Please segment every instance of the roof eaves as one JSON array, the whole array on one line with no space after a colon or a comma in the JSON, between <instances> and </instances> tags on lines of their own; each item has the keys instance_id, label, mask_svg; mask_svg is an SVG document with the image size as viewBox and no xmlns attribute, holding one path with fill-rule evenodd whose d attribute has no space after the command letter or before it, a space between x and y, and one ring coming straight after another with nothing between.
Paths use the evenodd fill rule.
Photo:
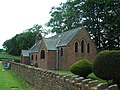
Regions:
<instances>
[{"instance_id":1,"label":"roof eaves","mask_svg":"<svg viewBox=\"0 0 120 90\"><path fill-rule=\"evenodd\" d=\"M21 55L26 57L29 56L30 51L28 50L22 50Z\"/></svg>"},{"instance_id":2,"label":"roof eaves","mask_svg":"<svg viewBox=\"0 0 120 90\"><path fill-rule=\"evenodd\" d=\"M61 45L57 45L57 47L61 47L69 45L67 44L63 44Z\"/></svg>"}]
</instances>

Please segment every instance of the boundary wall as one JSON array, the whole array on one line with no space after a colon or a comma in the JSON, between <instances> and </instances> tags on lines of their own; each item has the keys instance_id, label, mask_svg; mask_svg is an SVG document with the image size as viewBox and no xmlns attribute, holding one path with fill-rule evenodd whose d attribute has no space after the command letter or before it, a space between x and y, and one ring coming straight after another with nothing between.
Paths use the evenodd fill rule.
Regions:
<instances>
[{"instance_id":1,"label":"boundary wall","mask_svg":"<svg viewBox=\"0 0 120 90\"><path fill-rule=\"evenodd\" d=\"M56 73L52 71L39 68L37 68L27 65L13 62L9 62L11 63L11 70L12 70L17 74L23 78L34 87L32 88L36 88L32 90L118 90L118 86L115 84L110 86L109 87L107 83L99 84L97 80L85 79L83 77L73 76L63 75Z\"/></svg>"}]
</instances>

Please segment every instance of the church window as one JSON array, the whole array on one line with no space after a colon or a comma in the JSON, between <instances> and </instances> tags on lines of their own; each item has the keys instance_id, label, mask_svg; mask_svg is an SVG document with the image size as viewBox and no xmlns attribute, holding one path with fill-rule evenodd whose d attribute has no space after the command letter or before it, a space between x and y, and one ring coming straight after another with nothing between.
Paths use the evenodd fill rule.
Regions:
<instances>
[{"instance_id":1,"label":"church window","mask_svg":"<svg viewBox=\"0 0 120 90\"><path fill-rule=\"evenodd\" d=\"M45 52L46 51L42 50L40 56L41 59L45 59Z\"/></svg>"},{"instance_id":2,"label":"church window","mask_svg":"<svg viewBox=\"0 0 120 90\"><path fill-rule=\"evenodd\" d=\"M61 56L63 56L63 48L61 48Z\"/></svg>"},{"instance_id":3,"label":"church window","mask_svg":"<svg viewBox=\"0 0 120 90\"><path fill-rule=\"evenodd\" d=\"M37 60L37 54L36 56L36 62Z\"/></svg>"},{"instance_id":4,"label":"church window","mask_svg":"<svg viewBox=\"0 0 120 90\"><path fill-rule=\"evenodd\" d=\"M81 43L81 53L84 53L84 40L82 40Z\"/></svg>"},{"instance_id":5,"label":"church window","mask_svg":"<svg viewBox=\"0 0 120 90\"><path fill-rule=\"evenodd\" d=\"M75 52L78 52L78 42L75 42Z\"/></svg>"},{"instance_id":6,"label":"church window","mask_svg":"<svg viewBox=\"0 0 120 90\"><path fill-rule=\"evenodd\" d=\"M31 60L33 60L33 55L31 55Z\"/></svg>"},{"instance_id":7,"label":"church window","mask_svg":"<svg viewBox=\"0 0 120 90\"><path fill-rule=\"evenodd\" d=\"M87 46L87 53L90 53L90 43L88 43Z\"/></svg>"}]
</instances>

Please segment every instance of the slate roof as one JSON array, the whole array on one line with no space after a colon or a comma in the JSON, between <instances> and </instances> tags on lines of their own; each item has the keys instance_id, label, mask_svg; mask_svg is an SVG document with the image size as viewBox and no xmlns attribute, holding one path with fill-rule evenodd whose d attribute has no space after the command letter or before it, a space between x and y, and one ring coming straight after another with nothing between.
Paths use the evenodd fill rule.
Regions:
<instances>
[{"instance_id":1,"label":"slate roof","mask_svg":"<svg viewBox=\"0 0 120 90\"><path fill-rule=\"evenodd\" d=\"M49 39L44 39L45 44L48 50L57 50L56 43L57 43L57 39L51 39L47 38Z\"/></svg>"},{"instance_id":2,"label":"slate roof","mask_svg":"<svg viewBox=\"0 0 120 90\"><path fill-rule=\"evenodd\" d=\"M82 28L77 28L75 29L74 29L61 33L51 37L44 40L48 50L57 50L57 47L63 46L67 45L70 41L81 29Z\"/></svg>"},{"instance_id":3,"label":"slate roof","mask_svg":"<svg viewBox=\"0 0 120 90\"><path fill-rule=\"evenodd\" d=\"M56 46L59 47L60 46L64 46L68 44L72 39L72 37L73 39L75 35L79 32L81 28L75 28L77 29L73 29L60 34L59 36L58 34L58 41Z\"/></svg>"},{"instance_id":4,"label":"slate roof","mask_svg":"<svg viewBox=\"0 0 120 90\"><path fill-rule=\"evenodd\" d=\"M38 51L39 48L41 43L41 39L40 41L36 42L30 49L29 51L32 52Z\"/></svg>"},{"instance_id":5,"label":"slate roof","mask_svg":"<svg viewBox=\"0 0 120 90\"><path fill-rule=\"evenodd\" d=\"M82 28L78 28L74 29L61 33L51 37L47 38L43 38L43 40L47 48L47 50L57 50L57 47L63 46L67 45L70 41L81 29ZM35 52L33 51L38 51L39 48L41 43L41 39L39 42L35 43L35 45L29 50L32 51Z\"/></svg>"},{"instance_id":6,"label":"slate roof","mask_svg":"<svg viewBox=\"0 0 120 90\"><path fill-rule=\"evenodd\" d=\"M30 51L28 50L22 50L22 53L20 53L24 56L29 56Z\"/></svg>"}]
</instances>

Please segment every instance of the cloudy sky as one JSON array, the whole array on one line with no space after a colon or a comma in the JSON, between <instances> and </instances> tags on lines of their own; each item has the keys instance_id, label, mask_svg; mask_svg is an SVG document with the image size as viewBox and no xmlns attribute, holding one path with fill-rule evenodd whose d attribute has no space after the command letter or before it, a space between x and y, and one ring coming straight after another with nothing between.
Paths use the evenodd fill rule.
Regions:
<instances>
[{"instance_id":1,"label":"cloudy sky","mask_svg":"<svg viewBox=\"0 0 120 90\"><path fill-rule=\"evenodd\" d=\"M32 27L35 24L39 24L43 25L47 22L49 21L50 17L49 13L51 9L52 6L60 6L58 5L62 2L66 2L68 0L0 0L0 48L2 48L2 46L3 42L9 39L10 39L17 34L21 33L25 30Z\"/></svg>"}]
</instances>

